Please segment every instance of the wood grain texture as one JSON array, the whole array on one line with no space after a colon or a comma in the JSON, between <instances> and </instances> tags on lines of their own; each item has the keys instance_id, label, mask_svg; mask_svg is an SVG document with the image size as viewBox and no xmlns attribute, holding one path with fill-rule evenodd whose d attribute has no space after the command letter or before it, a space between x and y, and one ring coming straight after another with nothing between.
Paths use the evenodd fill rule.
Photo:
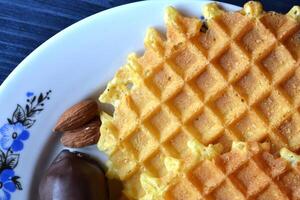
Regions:
<instances>
[{"instance_id":1,"label":"wood grain texture","mask_svg":"<svg viewBox=\"0 0 300 200\"><path fill-rule=\"evenodd\" d=\"M86 17L109 8L128 3L135 2L134 0L0 0L0 85L8 75L25 57L46 40L61 30ZM287 12L294 4L300 4L300 0L261 0L266 10L275 10L281 12ZM246 1L242 0L225 0L223 1L239 5L243 5Z\"/></svg>"}]
</instances>

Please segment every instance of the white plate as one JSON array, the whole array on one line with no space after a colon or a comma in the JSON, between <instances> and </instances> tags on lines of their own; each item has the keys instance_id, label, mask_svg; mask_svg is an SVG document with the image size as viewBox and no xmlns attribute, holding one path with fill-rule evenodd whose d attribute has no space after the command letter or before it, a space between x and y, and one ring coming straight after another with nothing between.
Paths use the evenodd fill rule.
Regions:
<instances>
[{"instance_id":1,"label":"white plate","mask_svg":"<svg viewBox=\"0 0 300 200\"><path fill-rule=\"evenodd\" d=\"M77 102L92 95L96 97L113 75L116 70L125 63L127 55L132 52L142 53L143 49L143 38L148 27L155 27L164 32L164 10L167 6L172 5L187 15L201 17L201 8L208 1L182 1L148 1L130 4L114 8L94 15L79 22L64 30L50 39L34 51L17 67L0 87L0 150L6 153L9 145L14 152L6 155L12 168L4 170L0 168L0 182L4 181L4 186L0 188L0 198L8 194L13 199L37 199L37 191L39 179L55 155L63 148L58 141L59 136L51 133L51 129L62 112L67 108ZM38 96L32 105L36 104L41 93L45 95L48 90L53 91L49 94L50 100L42 98L44 106L39 105L36 109L44 108L41 112L29 117L23 116L22 108L26 112L27 99L31 100L34 96ZM106 158L102 153L98 152L95 145L81 150L92 154L103 162ZM23 189L14 191L10 177L20 176L18 180ZM8 124L7 118L14 120L23 121L23 125L19 124L13 125ZM222 4L227 10L235 10L239 7L226 4ZM11 139L14 132L18 133L18 137L14 140ZM24 125L30 126L36 120L32 127L24 129ZM0 155L0 166L1 158L5 155Z\"/></svg>"}]
</instances>

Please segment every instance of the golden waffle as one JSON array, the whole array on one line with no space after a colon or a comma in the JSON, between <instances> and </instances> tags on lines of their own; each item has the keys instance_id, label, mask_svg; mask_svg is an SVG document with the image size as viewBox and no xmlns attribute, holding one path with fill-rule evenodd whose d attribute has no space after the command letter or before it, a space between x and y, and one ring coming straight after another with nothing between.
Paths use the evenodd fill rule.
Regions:
<instances>
[{"instance_id":1,"label":"golden waffle","mask_svg":"<svg viewBox=\"0 0 300 200\"><path fill-rule=\"evenodd\" d=\"M131 54L126 65L119 70L100 98L101 102L114 105L115 109L113 117L102 112L101 136L98 144L99 149L109 154L109 176L123 180L126 195L133 199L161 199L161 195L173 184L179 174L184 174L199 162L208 162L221 151L219 143L223 148L223 152L229 151L232 141L270 141L275 152L283 147L296 152L300 150L300 117L299 113L300 93L300 25L298 19L299 8L295 7L288 15L263 12L259 3L248 2L242 11L232 13L223 11L213 4L206 7L207 31L199 19L181 16L174 8L168 8L166 14L167 35L165 40L155 29L148 29L145 41L145 53L141 57ZM182 190L192 183L182 183Z\"/></svg>"},{"instance_id":2,"label":"golden waffle","mask_svg":"<svg viewBox=\"0 0 300 200\"><path fill-rule=\"evenodd\" d=\"M187 173L187 176L179 177L172 186L170 186L165 195L164 199L173 200L199 199L216 200L244 200L248 199L267 200L277 200L300 199L300 160L298 155L297 161L294 165L290 162L282 158L277 158L262 148L256 143L238 144L229 152L221 155L212 160L205 160L200 162ZM285 149L283 151L289 159L297 156Z\"/></svg>"}]
</instances>

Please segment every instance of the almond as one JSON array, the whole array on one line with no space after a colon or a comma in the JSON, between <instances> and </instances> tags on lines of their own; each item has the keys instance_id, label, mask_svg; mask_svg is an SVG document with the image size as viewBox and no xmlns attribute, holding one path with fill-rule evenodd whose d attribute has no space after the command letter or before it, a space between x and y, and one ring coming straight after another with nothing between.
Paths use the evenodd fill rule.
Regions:
<instances>
[{"instance_id":1,"label":"almond","mask_svg":"<svg viewBox=\"0 0 300 200\"><path fill-rule=\"evenodd\" d=\"M82 127L71 131L67 131L63 133L61 140L61 142L64 146L73 148L77 148L84 147L90 145L96 144L98 141L100 136L100 132L99 127L100 127L100 123L99 119L96 119Z\"/></svg>"},{"instance_id":2,"label":"almond","mask_svg":"<svg viewBox=\"0 0 300 200\"><path fill-rule=\"evenodd\" d=\"M55 132L63 132L72 130L81 127L85 124L90 121L98 115L98 106L96 102L92 100L86 100L76 104L68 109L62 114L53 130Z\"/></svg>"}]
</instances>

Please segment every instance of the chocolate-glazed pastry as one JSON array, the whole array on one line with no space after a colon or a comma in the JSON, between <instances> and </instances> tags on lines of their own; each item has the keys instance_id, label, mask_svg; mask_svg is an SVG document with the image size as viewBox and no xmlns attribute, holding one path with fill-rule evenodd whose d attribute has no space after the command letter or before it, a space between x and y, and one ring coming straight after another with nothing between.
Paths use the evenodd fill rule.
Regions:
<instances>
[{"instance_id":1,"label":"chocolate-glazed pastry","mask_svg":"<svg viewBox=\"0 0 300 200\"><path fill-rule=\"evenodd\" d=\"M67 150L63 150L56 158L52 163L43 177L39 186L39 196L40 200L104 200L108 199L108 195L106 181L104 174L98 164L87 155L82 153L76 152L71 152Z\"/></svg>"}]
</instances>

